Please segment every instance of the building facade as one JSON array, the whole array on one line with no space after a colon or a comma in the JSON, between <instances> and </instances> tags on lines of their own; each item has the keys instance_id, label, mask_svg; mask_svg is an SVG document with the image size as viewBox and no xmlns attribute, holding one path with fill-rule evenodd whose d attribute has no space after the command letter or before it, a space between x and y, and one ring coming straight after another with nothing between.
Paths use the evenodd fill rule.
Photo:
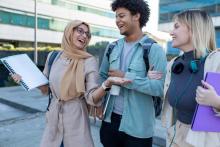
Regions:
<instances>
[{"instance_id":1,"label":"building facade","mask_svg":"<svg viewBox=\"0 0 220 147\"><path fill-rule=\"evenodd\" d=\"M57 45L61 43L64 28L68 22L74 19L78 19L83 20L89 23L91 27L92 37L90 44L93 44L100 41L113 41L119 38L120 36L119 32L115 24L115 14L111 11L110 7L111 1L109 0L49 0L37 0L37 19L38 23L37 38L39 45ZM29 46L33 45L34 39L35 17L35 0L0 0L0 43L10 43L16 46Z\"/></svg>"},{"instance_id":2,"label":"building facade","mask_svg":"<svg viewBox=\"0 0 220 147\"><path fill-rule=\"evenodd\" d=\"M172 18L175 14L180 12L181 11L189 9L199 9L204 10L209 13L212 17L216 32L216 41L217 47L220 47L220 0L160 0L159 7L159 25L158 29L161 31L168 32L173 28ZM170 44L170 42L168 42L168 53L169 51L173 53L179 52L178 51L172 48Z\"/></svg>"}]
</instances>

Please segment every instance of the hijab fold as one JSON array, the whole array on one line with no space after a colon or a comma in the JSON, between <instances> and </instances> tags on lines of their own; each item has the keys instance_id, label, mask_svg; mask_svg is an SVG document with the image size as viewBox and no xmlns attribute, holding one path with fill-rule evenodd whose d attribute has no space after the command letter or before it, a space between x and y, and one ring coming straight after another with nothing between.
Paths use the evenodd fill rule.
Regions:
<instances>
[{"instance_id":1,"label":"hijab fold","mask_svg":"<svg viewBox=\"0 0 220 147\"><path fill-rule=\"evenodd\" d=\"M90 29L88 24L82 21L78 20L74 20L67 25L64 31L61 47L63 51L62 57L67 57L65 58L71 59L70 63L67 68L61 81L61 86L60 91L61 95L60 99L66 101L75 98L81 97L85 92L85 83L84 64L84 60L92 56L92 55L86 52L85 48L82 50L78 49L74 44L73 39L73 35L74 29L78 26L82 24L84 24Z\"/></svg>"}]
</instances>

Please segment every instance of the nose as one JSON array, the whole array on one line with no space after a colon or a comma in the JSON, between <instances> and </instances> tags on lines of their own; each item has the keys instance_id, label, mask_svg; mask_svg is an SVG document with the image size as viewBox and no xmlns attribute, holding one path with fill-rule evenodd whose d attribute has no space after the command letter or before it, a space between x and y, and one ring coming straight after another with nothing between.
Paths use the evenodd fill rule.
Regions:
<instances>
[{"instance_id":1,"label":"nose","mask_svg":"<svg viewBox=\"0 0 220 147\"><path fill-rule=\"evenodd\" d=\"M116 17L116 25L119 23L120 19L119 17Z\"/></svg>"},{"instance_id":2,"label":"nose","mask_svg":"<svg viewBox=\"0 0 220 147\"><path fill-rule=\"evenodd\" d=\"M174 33L172 29L169 34L170 34L171 38L174 34Z\"/></svg>"}]
</instances>

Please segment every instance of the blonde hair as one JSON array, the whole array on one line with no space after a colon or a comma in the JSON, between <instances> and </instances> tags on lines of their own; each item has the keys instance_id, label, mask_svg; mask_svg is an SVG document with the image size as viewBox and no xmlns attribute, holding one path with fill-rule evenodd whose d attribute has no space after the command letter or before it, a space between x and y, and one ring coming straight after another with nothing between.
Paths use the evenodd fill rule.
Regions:
<instances>
[{"instance_id":1,"label":"blonde hair","mask_svg":"<svg viewBox=\"0 0 220 147\"><path fill-rule=\"evenodd\" d=\"M183 24L184 24L189 28L192 33L192 39L193 45L196 50L196 52L195 53L197 58L199 58L206 55L210 52L216 49L215 38L215 29L211 18L205 11L199 10L186 10L174 16L174 20L176 20Z\"/></svg>"}]
</instances>

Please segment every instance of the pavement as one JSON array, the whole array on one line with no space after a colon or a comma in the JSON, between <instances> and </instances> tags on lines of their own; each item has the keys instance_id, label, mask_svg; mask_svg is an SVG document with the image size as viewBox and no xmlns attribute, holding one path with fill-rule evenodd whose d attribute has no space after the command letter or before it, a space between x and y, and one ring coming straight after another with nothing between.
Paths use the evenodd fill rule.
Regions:
<instances>
[{"instance_id":1,"label":"pavement","mask_svg":"<svg viewBox=\"0 0 220 147\"><path fill-rule=\"evenodd\" d=\"M12 87L6 87L0 88L0 147L39 147L40 142L43 132L45 125L45 111L47 106L48 100L48 96L43 96L39 90L35 89L27 92L22 87L18 86ZM153 147L165 147L165 137L166 133L164 128L161 125L161 121L157 118L156 123L155 134L153 138ZM99 132L101 121L97 120L95 124L92 118L91 121L91 130L94 142L96 147L103 147L100 142L99 136Z\"/></svg>"}]
</instances>

